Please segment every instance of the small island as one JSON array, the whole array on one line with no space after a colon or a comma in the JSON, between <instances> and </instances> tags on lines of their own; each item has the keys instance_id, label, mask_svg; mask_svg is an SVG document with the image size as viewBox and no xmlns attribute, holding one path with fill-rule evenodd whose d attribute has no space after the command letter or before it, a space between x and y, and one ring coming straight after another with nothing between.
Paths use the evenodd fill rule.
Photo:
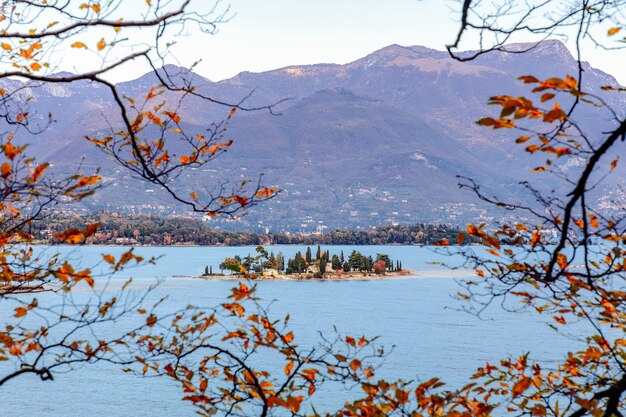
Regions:
<instances>
[{"instance_id":1,"label":"small island","mask_svg":"<svg viewBox=\"0 0 626 417\"><path fill-rule=\"evenodd\" d=\"M214 279L239 279L244 277L255 280L351 280L378 279L411 275L411 271L402 268L402 262L398 260L394 261L386 254L377 254L376 258L365 256L354 249L347 257L342 250L337 254L331 254L329 250L323 251L318 244L315 255L309 246L304 253L297 252L293 258L287 259L282 252L277 253L269 252L262 246L256 247L256 255L249 255L244 257L236 256L227 258L219 265L220 273L214 273L212 267L206 266L203 274L197 278Z\"/></svg>"}]
</instances>

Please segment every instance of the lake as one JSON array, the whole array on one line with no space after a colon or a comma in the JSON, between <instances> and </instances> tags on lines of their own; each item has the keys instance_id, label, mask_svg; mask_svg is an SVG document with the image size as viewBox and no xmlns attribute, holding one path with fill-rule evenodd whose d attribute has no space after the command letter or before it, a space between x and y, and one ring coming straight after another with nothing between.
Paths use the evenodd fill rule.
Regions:
<instances>
[{"instance_id":1,"label":"lake","mask_svg":"<svg viewBox=\"0 0 626 417\"><path fill-rule=\"evenodd\" d=\"M425 380L438 375L455 387L466 382L475 369L487 360L494 362L509 355L517 356L530 351L531 358L539 358L548 366L557 364L564 350L576 350L578 342L553 331L537 316L524 313L507 313L493 305L482 319L459 310L460 304L450 296L460 288L457 280L468 274L462 271L450 271L431 261L461 262L459 259L443 257L427 247L399 246L322 246L333 254L343 250L346 257L355 248L365 255L388 254L393 260L400 259L404 268L414 270L418 278L395 279L374 281L263 281L258 283L258 295L272 304L271 311L276 318L289 313L297 341L302 345L314 345L320 331L329 332L335 326L341 331L355 335L380 336L380 344L394 348L378 375L383 377ZM97 363L57 376L54 382L43 382L32 376L20 376L2 388L2 414L18 416L73 417L94 416L195 416L193 407L179 400L181 393L178 384L162 379L146 379L122 373L118 368ZM135 288L147 287L158 278L164 278L153 296L171 295L164 308L188 305L213 306L223 302L234 282L171 277L175 275L200 275L208 264L218 271L218 265L227 256L254 254L254 247L139 247L135 252L143 257L162 256L158 264L127 269L112 279L112 288L133 276ZM36 248L44 255L58 251L88 267L100 261L102 252L120 255L126 248L85 246L77 247ZM314 395L313 401L318 410L336 406L352 396L349 391L321 389ZM282 252L289 258L297 251L305 252L306 247L290 246L268 246L267 251ZM41 300L50 295L36 294Z\"/></svg>"}]
</instances>

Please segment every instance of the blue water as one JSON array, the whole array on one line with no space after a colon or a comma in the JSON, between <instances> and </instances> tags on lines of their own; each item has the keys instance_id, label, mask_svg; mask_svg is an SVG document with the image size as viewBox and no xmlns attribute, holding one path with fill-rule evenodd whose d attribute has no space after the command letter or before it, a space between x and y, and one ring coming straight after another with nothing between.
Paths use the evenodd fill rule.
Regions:
<instances>
[{"instance_id":1,"label":"blue water","mask_svg":"<svg viewBox=\"0 0 626 417\"><path fill-rule=\"evenodd\" d=\"M336 326L339 330L355 335L380 336L379 343L394 349L377 375L388 378L423 379L438 375L454 387L467 382L474 369L488 360L493 362L510 355L516 356L528 352L549 367L561 359L564 351L577 349L579 342L554 332L539 317L526 313L507 313L495 306L491 307L482 319L459 310L462 304L451 297L459 288L457 280L464 274L447 270L431 261L460 262L435 254L431 248L399 246L365 246L356 248L367 256L385 252L393 259L400 259L405 267L427 277L373 281L320 282L316 281L266 281L258 283L258 295L271 304L272 314L277 317L290 313L292 327L300 345L313 346L320 332L330 332ZM195 416L194 408L180 400L181 395L179 385L163 379L148 379L123 373L118 368L103 364L84 366L71 372L55 375L54 382L42 382L32 376L21 376L2 388L2 415L66 417L101 416ZM222 248L188 247L136 248L136 253L145 257L163 256L156 265L125 269L108 283L111 289L117 288L129 277L133 277L135 289L148 288L158 277L163 279L153 296L157 298L167 294L171 296L162 308L171 310L186 305L213 306L223 302L234 282L176 278L172 275L200 275L206 265L212 265L214 272L226 256L254 254L254 247ZM87 267L99 263L103 252L118 255L126 249L115 247L58 247L37 249L47 255L59 251ZM320 389L312 399L318 410L334 406L353 396L349 391ZM306 247L284 246L266 248L290 256L298 250L304 252ZM347 258L354 246L328 246L332 254L343 250ZM42 301L54 295L37 294Z\"/></svg>"}]
</instances>

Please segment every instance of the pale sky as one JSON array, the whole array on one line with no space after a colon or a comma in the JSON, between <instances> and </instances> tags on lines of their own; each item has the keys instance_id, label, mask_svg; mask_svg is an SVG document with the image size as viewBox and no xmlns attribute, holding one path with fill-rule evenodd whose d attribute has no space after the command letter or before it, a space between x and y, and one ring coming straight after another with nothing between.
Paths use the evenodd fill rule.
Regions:
<instances>
[{"instance_id":1,"label":"pale sky","mask_svg":"<svg viewBox=\"0 0 626 417\"><path fill-rule=\"evenodd\" d=\"M231 0L222 4L229 7L234 15L231 21L222 25L218 34L210 36L203 36L201 41L188 43L177 55L185 57L185 52L197 57L198 53L203 57L203 62L195 71L214 81L231 77L242 71L258 72L295 64L334 63L347 63L390 44L411 45L421 45L440 50L454 39L458 26L460 3L455 0L278 0ZM622 84L626 84L623 64L626 51L609 53L599 50L588 50L587 58L592 64L618 78Z\"/></svg>"},{"instance_id":2,"label":"pale sky","mask_svg":"<svg viewBox=\"0 0 626 417\"><path fill-rule=\"evenodd\" d=\"M261 72L290 65L324 63L348 63L393 43L405 46L420 45L440 50L453 41L459 26L459 0L222 0L218 5L218 10L230 9L231 20L220 25L216 35L201 34L191 26L185 36L176 36L177 45L172 49L178 59L175 63L188 68L201 57L203 61L194 68L195 72L214 81L229 78L243 71ZM626 86L626 76L623 66L626 51L608 52L586 48L585 58L594 66L610 73ZM89 51L72 51L53 64L53 68L78 71L85 65L93 65L94 52L92 47ZM138 65L133 67L126 66L108 77L115 82L136 78L149 70L144 66ZM146 9L145 0L128 0L124 5L126 13ZM130 44L137 44L146 39L141 32L128 35ZM209 8L216 3L212 0L197 0L198 7ZM102 34L96 33L94 38L78 39L94 45ZM522 37L517 41L533 41Z\"/></svg>"},{"instance_id":3,"label":"pale sky","mask_svg":"<svg viewBox=\"0 0 626 417\"><path fill-rule=\"evenodd\" d=\"M451 2L426 0L318 0L314 1L298 0L231 0L231 11L236 14L229 23L222 25L218 34L207 39L203 49L206 62L197 70L213 80L227 78L245 70L257 72L295 64L334 63L347 63L390 44L411 45L420 44L442 50L452 37L450 30L454 29L453 14L449 9L457 4Z\"/></svg>"}]
</instances>

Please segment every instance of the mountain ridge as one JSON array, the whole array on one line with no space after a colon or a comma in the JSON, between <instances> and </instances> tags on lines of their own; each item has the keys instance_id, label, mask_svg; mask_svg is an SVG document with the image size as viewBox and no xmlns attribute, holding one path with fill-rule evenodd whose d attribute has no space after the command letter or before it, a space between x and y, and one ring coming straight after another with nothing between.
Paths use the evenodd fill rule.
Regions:
<instances>
[{"instance_id":1,"label":"mountain ridge","mask_svg":"<svg viewBox=\"0 0 626 417\"><path fill-rule=\"evenodd\" d=\"M190 172L180 179L181 190L222 180L238 181L264 172L267 183L279 185L284 193L236 223L216 221L217 227L301 231L309 232L338 228L365 228L387 223L436 222L458 224L468 221L492 220L504 213L480 204L474 195L458 188L457 175L475 178L490 193L517 201L522 198L519 183L539 161L512 144L511 133L477 127L475 120L494 113L486 104L490 94L526 95L529 89L516 79L521 75L563 76L577 69L574 58L560 41L547 41L523 55L495 52L466 63L452 59L446 53L417 45L409 46L391 45L346 64L294 65L258 73L243 72L227 80L213 82L185 68L170 66L157 70L178 82L194 79L199 92L226 102L237 102L254 92L245 103L249 107L264 106L290 98L275 108L280 117L265 112L238 112L231 124L228 135L236 140L229 152L205 168ZM56 123L39 136L25 136L35 151L50 159L58 171L81 161L86 168L101 167L108 187L82 206L81 210L105 209L133 213L183 214L185 209L169 202L167 196L151 185L136 182L81 138L86 134L103 134L114 120L114 104L105 90L84 82L58 89L34 89L31 105L42 112L52 108ZM177 109L187 129L201 134L208 121L222 119L229 110L191 97ZM136 79L117 85L128 96L146 94L157 78L150 72ZM598 109L589 108L579 114L582 125L595 132L610 122ZM592 91L604 94L599 86L616 80L609 75L584 65L586 83ZM616 95L606 95L608 102L622 112L626 107L626 100ZM539 185L547 190L560 186L537 177ZM618 166L613 183L626 179L625 171ZM177 100L177 93L165 92L165 100ZM548 55L558 60L545 60Z\"/></svg>"}]
</instances>

